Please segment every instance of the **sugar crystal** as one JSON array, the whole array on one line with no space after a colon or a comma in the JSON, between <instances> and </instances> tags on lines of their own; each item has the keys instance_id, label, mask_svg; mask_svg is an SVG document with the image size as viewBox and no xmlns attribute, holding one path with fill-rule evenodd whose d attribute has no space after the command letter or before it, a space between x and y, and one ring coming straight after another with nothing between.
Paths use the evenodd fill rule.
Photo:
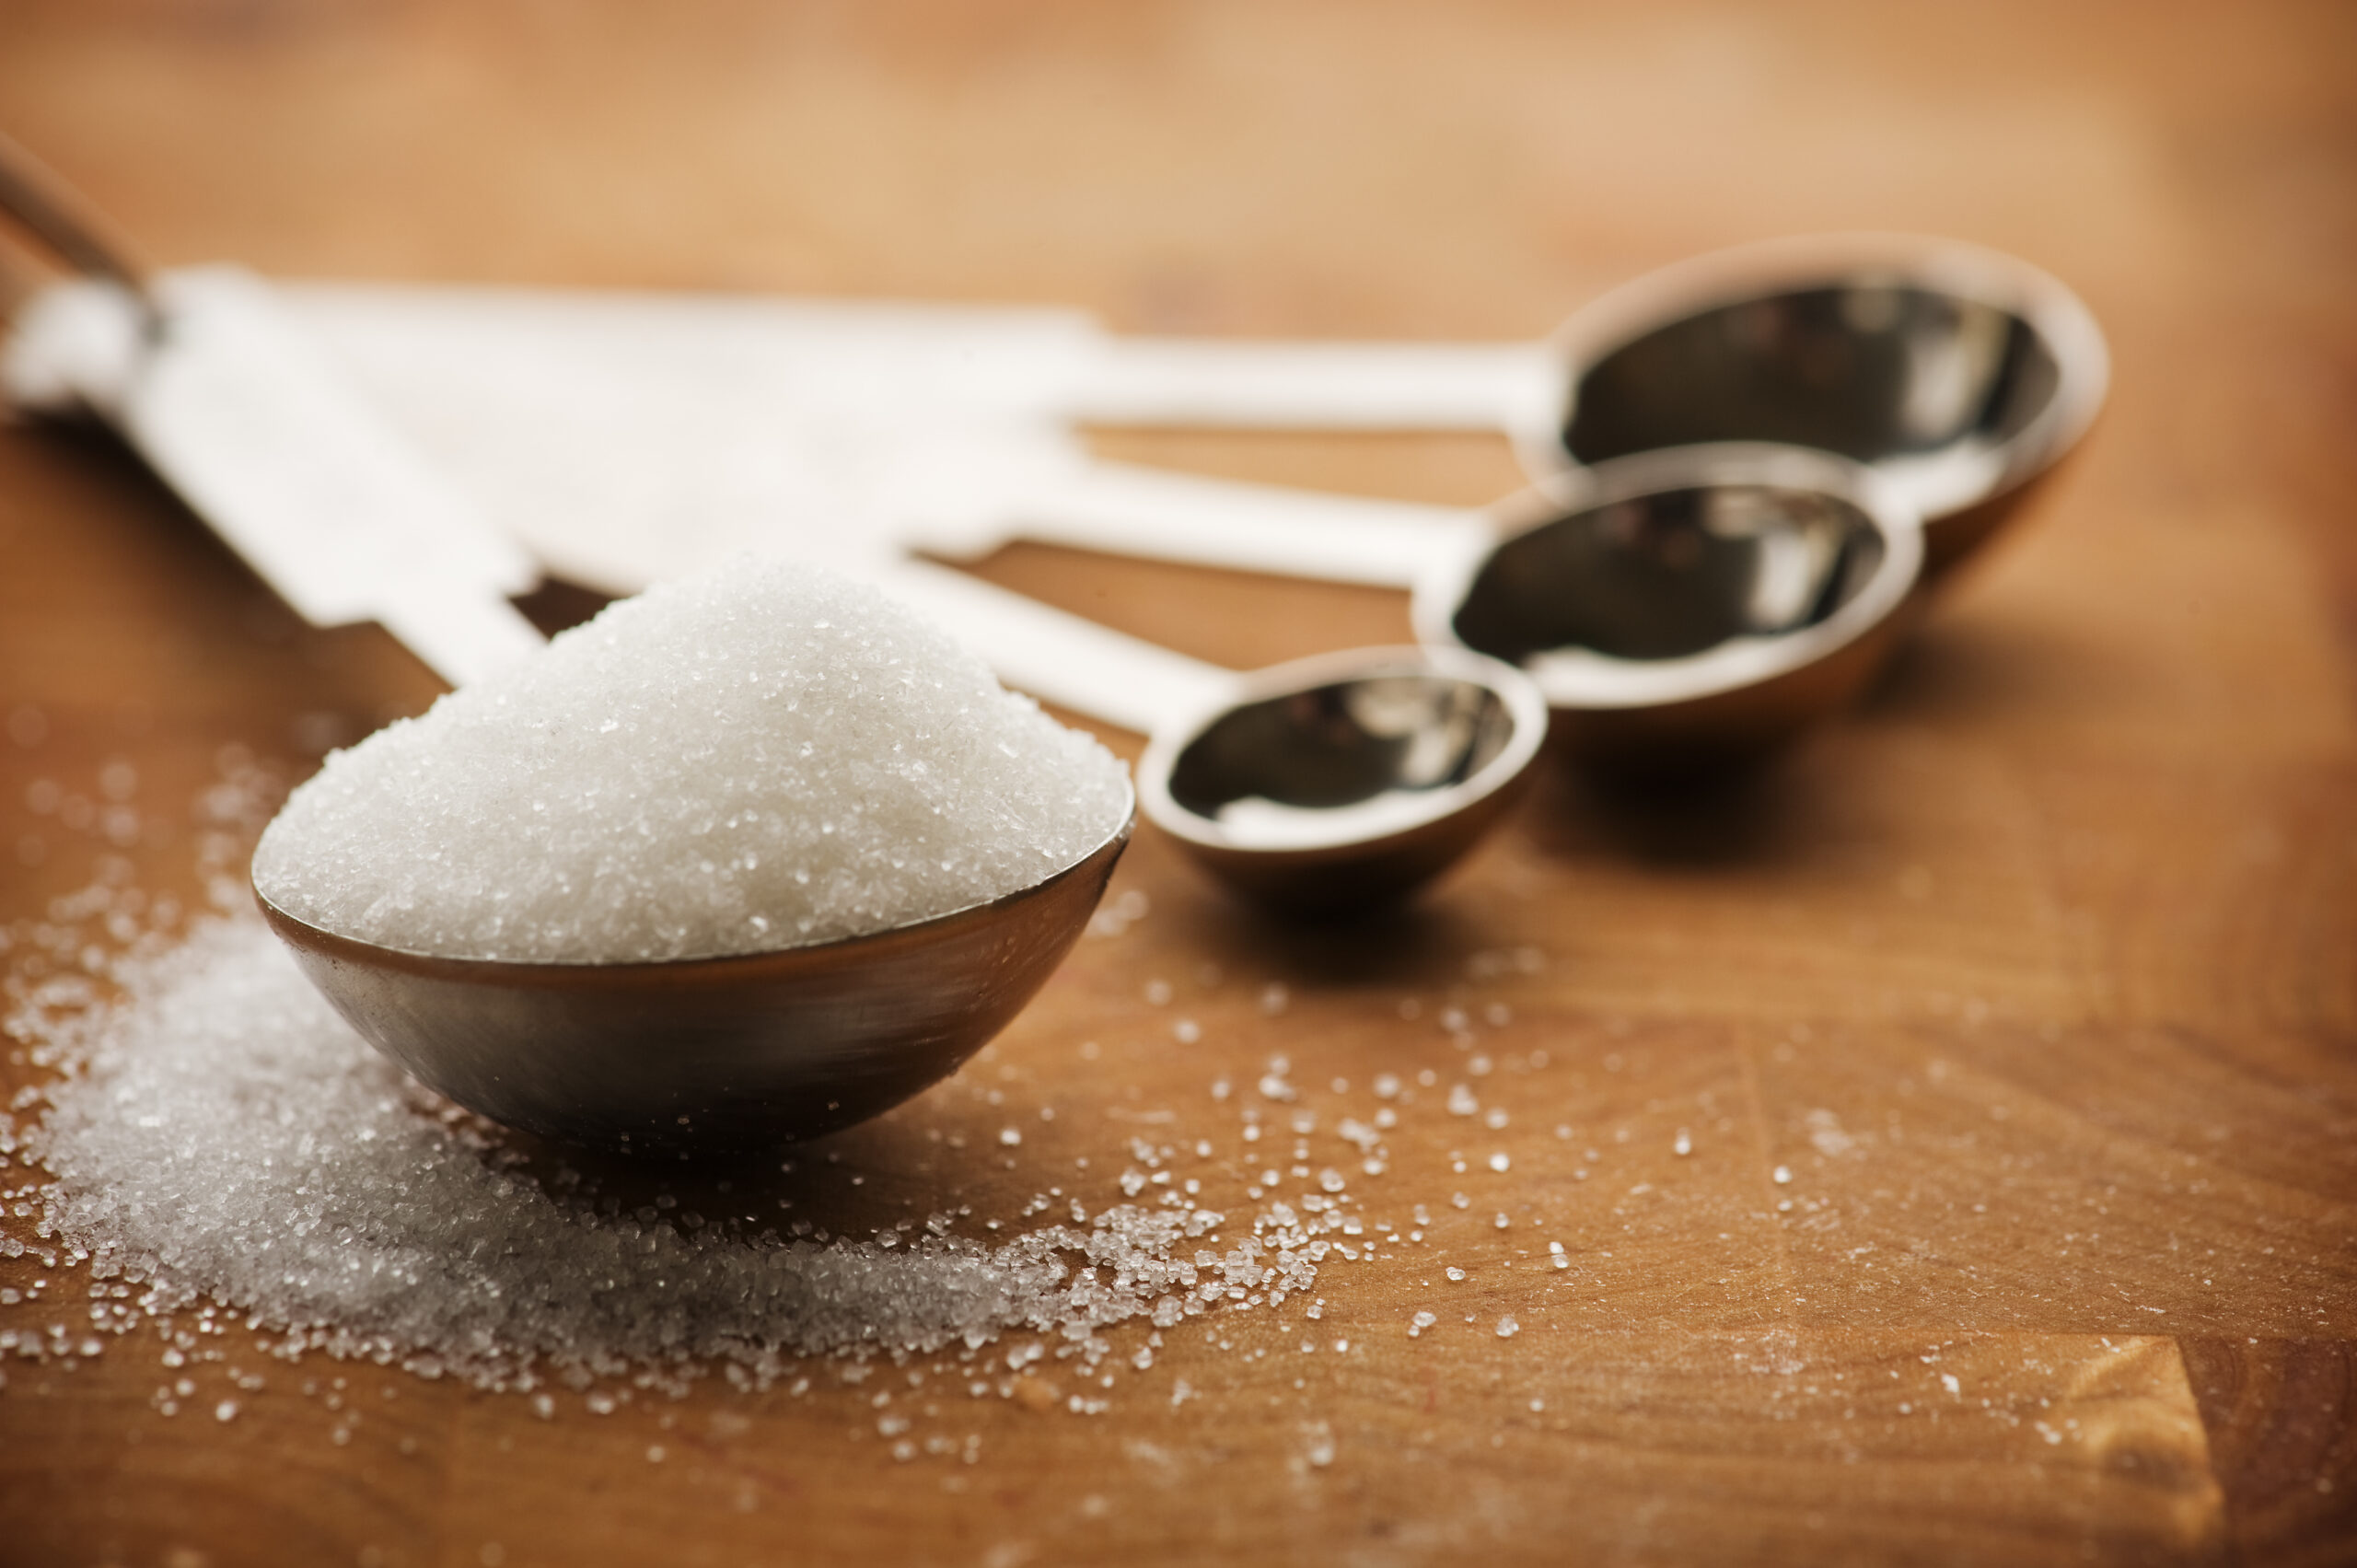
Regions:
<instances>
[{"instance_id":1,"label":"sugar crystal","mask_svg":"<svg viewBox=\"0 0 2357 1568\"><path fill-rule=\"evenodd\" d=\"M875 589L821 570L747 557L716 573L658 587L556 638L545 652L337 753L290 798L255 852L255 886L286 912L339 934L408 951L516 961L641 961L770 950L858 935L946 914L1024 889L1077 861L1113 833L1130 802L1120 765L1098 745L1000 688L979 658Z\"/></svg>"},{"instance_id":2,"label":"sugar crystal","mask_svg":"<svg viewBox=\"0 0 2357 1568\"><path fill-rule=\"evenodd\" d=\"M677 1379L699 1365L737 1365L764 1386L796 1356L980 1344L1015 1329L1085 1342L1099 1329L1149 1316L1167 1327L1202 1279L1189 1245L1219 1226L1219 1213L1109 1207L1082 1225L1051 1225L989 1247L924 1225L896 1243L748 1237L714 1224L682 1229L648 1204L636 1213L605 1209L529 1179L361 1040L331 1010L259 919L250 914L197 926L181 946L115 964L122 1002L64 1018L10 1020L20 1031L40 1028L73 1070L45 1086L46 1114L26 1132L26 1146L57 1179L42 1191L45 1225L90 1254L91 1277L143 1283L142 1308L164 1315L215 1299L289 1347L398 1361L416 1372L509 1388L546 1367L573 1379L637 1368ZM1229 1255L1230 1268L1259 1276L1263 1248L1249 1241ZM593 1388L583 1401L593 1413L615 1411L616 1395ZM1301 1258L1289 1288L1309 1284L1316 1267ZM219 1331L208 1307L195 1319L200 1331Z\"/></svg>"}]
</instances>

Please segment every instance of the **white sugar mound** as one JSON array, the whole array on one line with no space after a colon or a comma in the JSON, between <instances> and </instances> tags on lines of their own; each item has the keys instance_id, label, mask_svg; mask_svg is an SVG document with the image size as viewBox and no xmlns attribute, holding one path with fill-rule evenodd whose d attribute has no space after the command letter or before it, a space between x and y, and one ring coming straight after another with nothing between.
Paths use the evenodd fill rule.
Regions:
<instances>
[{"instance_id":1,"label":"white sugar mound","mask_svg":"<svg viewBox=\"0 0 2357 1568\"><path fill-rule=\"evenodd\" d=\"M627 1372L679 1379L709 1364L764 1386L800 1356L973 1348L1012 1329L1041 1331L1101 1353L1097 1329L1144 1316L1166 1327L1201 1310L1197 1263L1177 1255L1222 1221L1218 1213L1115 1206L1086 1224L1045 1225L993 1249L947 1235L946 1218L889 1242L792 1240L715 1225L691 1233L543 1189L446 1114L335 1016L259 920L249 916L203 926L180 948L118 966L121 1005L13 1023L65 1067L25 1146L54 1173L39 1231L87 1252L91 1277L145 1283L145 1311L171 1314L210 1297L286 1336L281 1353L318 1349L452 1374L487 1387L530 1388L552 1372L571 1383Z\"/></svg>"},{"instance_id":2,"label":"white sugar mound","mask_svg":"<svg viewBox=\"0 0 2357 1568\"><path fill-rule=\"evenodd\" d=\"M267 830L254 856L255 886L280 909L329 931L400 949L439 956L533 962L626 962L747 953L825 942L936 917L1018 891L1076 862L1112 834L1130 806L1123 767L1098 745L1000 687L979 658L877 590L819 568L745 558L714 574L655 588L554 639L546 654L331 756Z\"/></svg>"}]
</instances>

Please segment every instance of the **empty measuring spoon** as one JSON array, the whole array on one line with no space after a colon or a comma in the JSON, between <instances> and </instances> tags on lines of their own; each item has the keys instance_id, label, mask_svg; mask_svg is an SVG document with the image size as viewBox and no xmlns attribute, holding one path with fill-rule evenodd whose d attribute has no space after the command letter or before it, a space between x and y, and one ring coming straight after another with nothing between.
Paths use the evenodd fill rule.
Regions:
<instances>
[{"instance_id":1,"label":"empty measuring spoon","mask_svg":"<svg viewBox=\"0 0 2357 1568\"><path fill-rule=\"evenodd\" d=\"M1822 448L1870 466L1924 519L1927 574L1938 574L1965 557L2014 514L2035 482L2076 444L2097 414L2108 379L2108 354L2095 319L2075 295L2046 273L1997 252L1950 241L1885 236L1835 236L1747 247L1670 267L1599 298L1570 318L1551 339L1569 382L1549 430L1518 433L1526 462L1538 469L1593 463L1643 450L1704 441L1775 440Z\"/></svg>"},{"instance_id":2,"label":"empty measuring spoon","mask_svg":"<svg viewBox=\"0 0 2357 1568\"><path fill-rule=\"evenodd\" d=\"M1541 344L1291 343L1113 337L1072 312L316 285L289 293L296 313L423 448L543 552L595 552L601 534L648 513L682 541L704 538L719 554L751 542L752 519L811 513L875 541L973 558L1012 536L1248 569L1405 586L1398 538L1450 518L1451 509L1236 484L1087 459L1065 422L1254 427L1502 429L1535 475L1633 451L1708 440L1776 440L1819 447L1877 467L1926 521L1929 568L1942 571L1993 531L2084 433L2105 396L2108 356L2091 314L2061 283L2020 261L1958 241L1840 234L1772 241L1675 263L1595 300ZM1321 528L1334 540L1308 555L1285 543Z\"/></svg>"},{"instance_id":3,"label":"empty measuring spoon","mask_svg":"<svg viewBox=\"0 0 2357 1568\"><path fill-rule=\"evenodd\" d=\"M1089 459L1063 421L1283 427L1504 429L1535 475L1641 450L1708 440L1776 440L1819 447L1876 467L1925 520L1929 569L1944 570L1993 531L2084 431L2103 400L2108 363L2100 331L2076 296L2046 273L2003 254L1951 241L1884 235L1779 240L1699 258L1653 273L1582 308L1545 344L1283 343L1114 338L1067 313L314 285L293 294L297 314L418 444L549 560L578 575L609 536L653 517L679 547L716 558L748 544L819 553L857 536L861 550L910 544L970 560L1016 536L1125 553L1350 581L1408 585L1417 534L1461 517L1455 509L1234 483ZM797 514L832 518L826 540L773 538Z\"/></svg>"},{"instance_id":4,"label":"empty measuring spoon","mask_svg":"<svg viewBox=\"0 0 2357 1568\"><path fill-rule=\"evenodd\" d=\"M1411 616L1426 651L1475 651L1524 668L1552 709L1557 747L1578 758L1630 768L1691 768L1753 755L1781 743L1853 700L1898 639L1923 563L1922 530L1896 485L1866 466L1809 448L1733 442L1642 453L1559 473L1455 526L1431 527L1386 540L1392 564L1411 585ZM1155 689L1160 649L1137 652L1137 675L1114 679L1078 659L1026 659L1019 636L997 637L978 619L971 638L1011 683L1144 731L1178 702L1121 697ZM1306 560L1349 546L1347 532L1318 519L1303 529L1271 517L1269 548ZM1156 816L1155 769L1145 769L1140 790L1148 816Z\"/></svg>"},{"instance_id":5,"label":"empty measuring spoon","mask_svg":"<svg viewBox=\"0 0 2357 1568\"><path fill-rule=\"evenodd\" d=\"M1774 441L1821 447L1875 468L1924 520L1928 572L1945 571L1988 538L2088 428L2107 394L2109 355L2093 315L2070 289L2042 270L1991 250L1942 238L1854 233L1780 239L1708 254L1648 273L1576 310L1544 343L1475 358L1467 345L1225 343L1109 339L1067 408L1074 417L1106 422L1312 428L1473 428L1504 430L1534 477L1647 449L1717 441Z\"/></svg>"},{"instance_id":6,"label":"empty measuring spoon","mask_svg":"<svg viewBox=\"0 0 2357 1568\"><path fill-rule=\"evenodd\" d=\"M880 577L886 590L929 613L976 647L1011 685L1150 738L1137 772L1142 810L1213 874L1253 898L1281 908L1316 912L1357 909L1409 893L1454 862L1504 814L1542 745L1549 719L1540 691L1514 667L1462 647L1372 648L1329 654L1242 674L1188 658L946 569L912 562Z\"/></svg>"},{"instance_id":7,"label":"empty measuring spoon","mask_svg":"<svg viewBox=\"0 0 2357 1568\"><path fill-rule=\"evenodd\" d=\"M1578 757L1629 769L1683 769L1742 759L1771 749L1853 700L1887 654L1907 620L1925 547L1912 514L1887 482L1865 467L1812 449L1755 444L1722 444L1638 454L1556 476L1499 505L1487 536L1457 535L1419 581L1411 614L1427 647L1465 646L1518 665L1533 677L1553 710L1558 745Z\"/></svg>"}]
</instances>

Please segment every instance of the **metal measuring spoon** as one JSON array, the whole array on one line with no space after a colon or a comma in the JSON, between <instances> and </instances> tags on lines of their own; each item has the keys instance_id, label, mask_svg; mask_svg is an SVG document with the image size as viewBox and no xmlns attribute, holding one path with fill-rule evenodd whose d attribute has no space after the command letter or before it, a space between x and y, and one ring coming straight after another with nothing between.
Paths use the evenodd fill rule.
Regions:
<instances>
[{"instance_id":1,"label":"metal measuring spoon","mask_svg":"<svg viewBox=\"0 0 2357 1568\"><path fill-rule=\"evenodd\" d=\"M1948 239L1851 233L1778 239L1704 255L1650 273L1583 306L1543 343L1526 346L1393 343L1283 343L1107 339L1066 412L1099 423L1267 428L1503 430L1527 470L1538 478L1644 450L1717 441L1771 441L1819 447L1875 468L1925 521L1928 574L1944 572L1989 537L2087 430L2107 394L2109 355L2093 315L2070 289L2044 271L1996 251ZM1370 581L1354 562L1386 559L1379 542L1357 556L1341 536L1304 573Z\"/></svg>"},{"instance_id":2,"label":"metal measuring spoon","mask_svg":"<svg viewBox=\"0 0 2357 1568\"><path fill-rule=\"evenodd\" d=\"M756 1145L822 1133L877 1114L946 1076L1012 1019L1079 937L1132 830L1134 804L1100 845L1031 888L972 908L864 937L761 954L636 964L529 964L450 958L403 951L340 935L295 918L255 891L265 919L331 1005L366 1039L449 1098L494 1120L545 1135L613 1147ZM364 547L405 549L431 561L387 623L455 680L470 677L540 639L467 565L467 552L415 532L435 501L355 411L323 425L321 403L342 412L338 389L276 347L266 310L230 316L245 289L219 296L151 295L148 277L60 181L0 137L0 205L73 263L108 280L147 338L119 377L111 365L65 388L77 394L103 385L106 405L144 453L308 615L337 596L315 569L320 532L338 523ZM341 487L343 517L282 483L286 469ZM207 417L219 403L245 418L243 430ZM470 634L496 611L490 636Z\"/></svg>"},{"instance_id":3,"label":"metal measuring spoon","mask_svg":"<svg viewBox=\"0 0 2357 1568\"><path fill-rule=\"evenodd\" d=\"M1892 486L1871 470L1823 452L1768 445L1724 444L1644 453L1564 473L1500 504L1485 536L1457 535L1419 579L1411 614L1426 646L1471 648L1517 664L1533 677L1552 708L1559 746L1584 759L1637 770L1672 770L1738 761L1771 749L1855 698L1903 629L1925 552L1921 528Z\"/></svg>"},{"instance_id":4,"label":"metal measuring spoon","mask_svg":"<svg viewBox=\"0 0 2357 1568\"><path fill-rule=\"evenodd\" d=\"M1131 833L1134 808L1097 849L1032 888L975 908L870 935L761 954L633 964L509 963L422 955L354 940L299 921L256 892L265 917L319 990L361 1035L445 1096L494 1120L559 1139L634 1149L753 1145L821 1134L877 1114L945 1077L1013 1018L1079 937ZM1161 727L1141 772L1146 811L1225 877L1272 903L1314 909L1401 894L1451 862L1502 813L1545 734L1546 705L1523 676L1474 653L1407 649L1325 657L1242 678L1171 655L953 572L921 566L877 568L884 586L983 645L998 663L1056 672L1024 684L1120 723L1150 710ZM1230 757L1231 721L1245 727L1248 757Z\"/></svg>"},{"instance_id":5,"label":"metal measuring spoon","mask_svg":"<svg viewBox=\"0 0 2357 1568\"><path fill-rule=\"evenodd\" d=\"M1345 650L1242 673L1199 662L947 569L913 563L879 571L882 587L938 620L979 650L1011 685L1150 738L1136 772L1141 809L1208 870L1251 898L1278 908L1314 912L1358 909L1411 893L1461 856L1513 804L1547 735L1548 707L1537 686L1512 666L1465 648L1399 647Z\"/></svg>"},{"instance_id":6,"label":"metal measuring spoon","mask_svg":"<svg viewBox=\"0 0 2357 1568\"><path fill-rule=\"evenodd\" d=\"M571 565L655 516L681 549L831 548L858 531L969 560L1014 537L1251 570L1408 587L1419 534L1462 517L1455 509L1243 484L1090 459L1062 421L1276 428L1473 428L1504 430L1536 476L1645 449L1714 440L1773 440L1829 449L1876 468L1925 520L1931 573L1953 564L2010 517L2088 425L2104 396L2108 357L2091 315L2062 284L2020 261L1956 241L1872 235L1790 238L1705 256L1647 275L1582 308L1547 343L1521 345L1242 343L1115 338L1014 312L882 309L864 327L846 308L796 302L312 287L294 296L300 311L415 442L547 558ZM823 540L785 540L799 515L837 520ZM924 367L972 359L958 377Z\"/></svg>"},{"instance_id":7,"label":"metal measuring spoon","mask_svg":"<svg viewBox=\"0 0 2357 1568\"><path fill-rule=\"evenodd\" d=\"M314 984L361 1036L445 1097L500 1122L565 1141L640 1152L690 1144L701 1149L757 1146L820 1135L880 1113L946 1076L1013 1019L1078 940L1132 832L1133 807L1102 844L1032 888L948 915L867 935L766 953L631 964L506 963L413 954L338 935L296 919L256 892L265 918Z\"/></svg>"},{"instance_id":8,"label":"metal measuring spoon","mask_svg":"<svg viewBox=\"0 0 2357 1568\"><path fill-rule=\"evenodd\" d=\"M1921 526L1897 487L1875 470L1828 453L1777 445L1725 443L1643 453L1562 472L1453 526L1431 528L1390 543L1411 582L1411 613L1425 657L1476 652L1525 670L1552 711L1556 746L1579 760L1641 771L1680 771L1753 758L1852 701L1903 631L1925 553ZM1091 657L1031 656L1019 628L995 629L991 604L976 604L963 624L954 589L973 580L928 569L918 581L947 580L935 612L965 632L1010 683L1139 731L1161 735L1170 713L1218 705L1233 678L1184 660L1178 673L1164 673L1172 655L1132 643ZM1212 863L1233 850L1232 834L1202 832L1177 796L1159 798L1157 779L1175 775L1177 754L1157 741L1140 772L1144 808ZM1069 618L1039 633L1046 648L1105 635L1102 628ZM1306 553L1337 541L1324 530L1289 541Z\"/></svg>"},{"instance_id":9,"label":"metal measuring spoon","mask_svg":"<svg viewBox=\"0 0 2357 1568\"><path fill-rule=\"evenodd\" d=\"M2101 331L2079 297L2047 273L1996 251L1951 241L1899 236L1857 235L1805 238L1739 248L1668 267L1600 297L1568 319L1550 341L1567 371L1565 391L1548 427L1514 432L1526 464L1540 474L1651 449L1711 441L1773 441L1820 448L1870 466L1924 519L1926 575L1940 575L1988 540L2089 427L2106 395L2109 357Z\"/></svg>"}]
</instances>

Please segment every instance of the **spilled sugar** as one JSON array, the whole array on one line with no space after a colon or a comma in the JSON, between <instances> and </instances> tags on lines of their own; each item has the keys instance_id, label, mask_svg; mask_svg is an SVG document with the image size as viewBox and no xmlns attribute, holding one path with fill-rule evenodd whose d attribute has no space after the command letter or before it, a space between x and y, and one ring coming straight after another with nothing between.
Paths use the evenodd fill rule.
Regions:
<instances>
[{"instance_id":1,"label":"spilled sugar","mask_svg":"<svg viewBox=\"0 0 2357 1568\"><path fill-rule=\"evenodd\" d=\"M819 569L746 557L715 573L653 589L554 639L546 653L336 754L292 796L254 854L256 886L288 913L338 933L408 951L521 961L638 961L771 950L857 935L945 914L1018 891L1075 862L1111 835L1130 806L1122 766L1099 746L1000 688L980 659L873 588Z\"/></svg>"},{"instance_id":2,"label":"spilled sugar","mask_svg":"<svg viewBox=\"0 0 2357 1568\"><path fill-rule=\"evenodd\" d=\"M284 1348L366 1356L492 1386L528 1388L550 1372L580 1385L596 1375L725 1365L764 1385L799 1355L976 1346L1010 1329L1045 1331L1101 1354L1096 1330L1144 1316L1164 1328L1202 1310L1198 1263L1181 1254L1223 1218L1208 1209L1113 1207L1085 1224L1046 1225L993 1249L948 1235L945 1217L906 1240L830 1243L691 1232L569 1201L520 1174L460 1118L444 1114L334 1016L258 920L238 917L201 926L181 947L117 965L125 1000L43 1026L68 1075L48 1088L49 1113L25 1132L26 1149L53 1172L42 1231L88 1253L91 1277L139 1283L145 1313L174 1313L211 1295L284 1336ZM1306 1265L1286 1283L1305 1286L1316 1272Z\"/></svg>"},{"instance_id":3,"label":"spilled sugar","mask_svg":"<svg viewBox=\"0 0 2357 1568\"><path fill-rule=\"evenodd\" d=\"M892 1462L979 1462L981 1436L953 1434L958 1394L1087 1415L1108 1412L1115 1375L1163 1366L1164 1325L1180 1319L1245 1366L1270 1355L1266 1320L1304 1357L1364 1353L1368 1332L1325 1340L1326 1303L1302 1294L1365 1263L1423 1260L1422 1288L1450 1282L1408 1318L1404 1336L1439 1374L1477 1347L1543 1365L1552 1286L1532 1288L1512 1271L1573 1284L1570 1250L1525 1209L1495 1240L1478 1214L1456 1221L1429 1185L1399 1230L1341 1191L1340 1169L1419 1171L1417 1151L1383 1136L1413 1118L1431 1139L1464 1127L1445 1104L1449 1078L1433 1065L1377 1074L1349 1104L1350 1082L1271 1056L1257 1081L1230 1058L1208 1096L1241 1138L1214 1144L1178 1109L1132 1110L1128 1168L1084 1144L1132 1205L1088 1217L1055 1186L1023 1211L1051 1221L992 1247L950 1239L955 1215L853 1243L747 1237L727 1224L656 1224L667 1196L632 1218L582 1202L560 1176L553 1192L322 1016L249 918L200 926L175 949L178 912L133 886L130 861L102 854L96 885L0 929L15 1063L51 1077L28 1086L0 1120L0 1168L45 1159L52 1176L0 1191L1 1309L18 1327L0 1328L0 1353L69 1368L137 1330L167 1367L151 1406L203 1424L246 1423L296 1378L241 1367L233 1318L284 1337L253 1348L287 1358L319 1347L522 1388L543 1420L573 1407L611 1415L640 1388L677 1391L700 1371L803 1395L822 1369L796 1358L833 1350L837 1400ZM2056 1446L2085 1434L2040 1398L1992 1400L1944 1365L1935 1345L1893 1380L1897 1416L1935 1419L1963 1406ZM1622 1148L1658 1156L1675 1122L1629 1119L1618 1126L1554 1126L1518 1169L1581 1156L1605 1177ZM38 818L99 844L148 842L134 815L110 820L89 797L37 779ZM1351 1466L1362 1451L1316 1401L1339 1386L1330 1378L1300 1396L1296 1477ZM1223 1428L1283 1396L1178 1361L1166 1405L1230 1399ZM242 904L242 832L201 833L199 865L222 905ZM1874 1137L1817 1109L1790 1131L1823 1157L1864 1157ZM1787 1379L1813 1373L1788 1329L1736 1348L1747 1371ZM1243 1179L1295 1193L1229 1225L1193 1195ZM331 1412L332 1444L351 1446L360 1416L332 1366L299 1385ZM1010 1105L935 1139L999 1163ZM246 830L258 820L249 792L226 784L201 806L199 823ZM1023 1155L1042 1160L1078 1119L1044 1107ZM1238 1010L1204 998L1205 1054L1225 1048ZM1595 1225L1624 1214L1598 1183L1582 1191ZM137 781L122 769L96 792L126 811ZM658 1440L636 1450L649 1465L682 1462L689 1450ZM1547 1068L1548 1051L1500 1055L1504 1073ZM713 1414L716 1437L747 1430L733 1409ZM586 1386L577 1401L536 1387L550 1380ZM1598 1063L1607 1074L1639 1069L1617 1051Z\"/></svg>"},{"instance_id":4,"label":"spilled sugar","mask_svg":"<svg viewBox=\"0 0 2357 1568\"><path fill-rule=\"evenodd\" d=\"M1160 1109L1109 1164L1097 1146L1072 1163L1111 1205L1095 1214L1054 1185L1006 1219L918 1214L858 1241L774 1214L781 1237L734 1208L705 1223L664 1195L631 1212L561 1168L544 1182L491 1131L420 1090L328 1014L250 914L211 919L182 934L177 911L132 887L129 861L102 854L98 884L0 932L19 1060L43 1074L0 1119L0 1154L49 1171L37 1184L0 1189L0 1254L42 1267L0 1290L0 1307L89 1291L88 1324L0 1329L0 1353L65 1363L99 1354L115 1336L155 1330L166 1369L153 1407L239 1420L266 1381L232 1365L216 1379L233 1320L263 1333L255 1349L292 1361L316 1349L530 1392L535 1413L554 1419L551 1385L572 1386L591 1413L614 1413L639 1388L679 1392L702 1375L803 1394L822 1364L852 1386L880 1358L949 1390L1088 1415L1105 1412L1119 1377L1153 1370L1176 1324L1248 1364L1271 1353L1254 1319L1321 1319L1326 1272L1416 1255L1434 1218L1415 1203L1412 1229L1365 1213L1342 1173L1385 1175L1401 1113L1446 1120L1434 1068L1363 1082L1359 1104L1313 1108L1322 1092L1280 1055L1238 1083L1216 1076L1207 1097L1230 1133L1214 1143ZM238 864L275 789L241 756L200 803L200 865L217 906L246 906ZM990 1166L1050 1159L1065 1122L1042 1105L1035 1137L1010 1124L1013 1108L925 1131L947 1153L985 1146ZM874 1427L894 1458L977 1459L979 1439L930 1427L877 1393ZM1281 1320L1277 1337L1319 1358L1364 1353L1365 1338L1300 1339ZM779 1193L745 1194L748 1209L791 1208ZM340 1412L331 1437L346 1443L356 1413ZM1183 1378L1167 1391L1173 1405L1199 1396ZM1221 978L1207 967L1190 982L1208 993ZM971 1086L975 1101L1000 1107L1001 1091ZM1441 1322L1420 1312L1411 1339Z\"/></svg>"}]
</instances>

